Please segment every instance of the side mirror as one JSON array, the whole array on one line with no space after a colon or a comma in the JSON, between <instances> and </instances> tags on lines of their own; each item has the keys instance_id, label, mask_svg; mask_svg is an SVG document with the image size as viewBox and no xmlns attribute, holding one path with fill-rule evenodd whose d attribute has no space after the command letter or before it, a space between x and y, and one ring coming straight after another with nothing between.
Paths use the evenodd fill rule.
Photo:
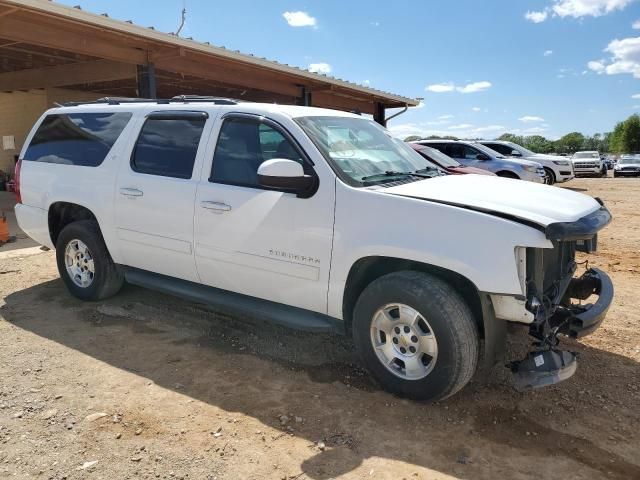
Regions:
<instances>
[{"instance_id":1,"label":"side mirror","mask_svg":"<svg viewBox=\"0 0 640 480\"><path fill-rule=\"evenodd\" d=\"M314 178L309 175L305 175L302 165L296 161L285 159L272 159L264 162L260 165L257 172L259 184L264 187L279 189L295 193L300 193L310 188L313 184Z\"/></svg>"},{"instance_id":2,"label":"side mirror","mask_svg":"<svg viewBox=\"0 0 640 480\"><path fill-rule=\"evenodd\" d=\"M512 150L510 156L515 157L522 157L522 155L519 151L515 150Z\"/></svg>"},{"instance_id":3,"label":"side mirror","mask_svg":"<svg viewBox=\"0 0 640 480\"><path fill-rule=\"evenodd\" d=\"M477 160L486 161L491 159L488 155L481 153L482 154L478 154L476 157Z\"/></svg>"}]
</instances>

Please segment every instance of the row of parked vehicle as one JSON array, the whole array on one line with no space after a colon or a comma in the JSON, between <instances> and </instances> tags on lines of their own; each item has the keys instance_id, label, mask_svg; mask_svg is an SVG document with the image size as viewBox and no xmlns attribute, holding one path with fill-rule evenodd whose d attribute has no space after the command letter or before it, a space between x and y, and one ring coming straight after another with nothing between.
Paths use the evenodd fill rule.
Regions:
<instances>
[{"instance_id":1,"label":"row of parked vehicle","mask_svg":"<svg viewBox=\"0 0 640 480\"><path fill-rule=\"evenodd\" d=\"M603 155L596 151L578 151L571 157L535 153L515 143L506 141L469 141L432 139L411 141L409 145L424 158L449 173L456 174L476 174L493 175L551 185L566 182L578 176L607 176L609 170L614 170L614 177L623 176L640 176L640 155L623 155L617 163L611 157Z\"/></svg>"}]
</instances>

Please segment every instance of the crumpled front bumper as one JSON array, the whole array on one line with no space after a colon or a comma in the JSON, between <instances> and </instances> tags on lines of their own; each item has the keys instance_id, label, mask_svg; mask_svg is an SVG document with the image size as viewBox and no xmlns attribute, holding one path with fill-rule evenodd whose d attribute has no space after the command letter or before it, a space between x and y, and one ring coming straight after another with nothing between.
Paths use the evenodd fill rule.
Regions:
<instances>
[{"instance_id":1,"label":"crumpled front bumper","mask_svg":"<svg viewBox=\"0 0 640 480\"><path fill-rule=\"evenodd\" d=\"M600 325L604 319L611 305L614 295L614 288L610 277L602 270L595 268L591 268L580 277L572 279L565 295L567 301L573 299L586 300L593 295L598 295L597 300L593 303L559 308L549 322L553 325L561 325L560 332L573 338L581 338L594 332Z\"/></svg>"}]
</instances>

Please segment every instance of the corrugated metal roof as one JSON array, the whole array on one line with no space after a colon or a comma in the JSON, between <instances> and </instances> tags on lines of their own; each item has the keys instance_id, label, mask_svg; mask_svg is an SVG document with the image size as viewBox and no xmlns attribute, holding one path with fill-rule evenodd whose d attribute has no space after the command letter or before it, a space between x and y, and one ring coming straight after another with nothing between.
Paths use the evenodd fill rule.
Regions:
<instances>
[{"instance_id":1,"label":"corrugated metal roof","mask_svg":"<svg viewBox=\"0 0 640 480\"><path fill-rule=\"evenodd\" d=\"M264 58L227 49L223 46L214 46L207 42L200 42L190 38L182 38L170 33L161 32L152 27L143 27L135 24L131 21L122 21L111 18L106 13L96 14L82 10L80 6L70 7L47 0L0 0L0 4L11 6L20 7L50 15L64 18L72 21L85 23L93 26L179 47L186 48L203 53L253 65L303 78L321 82L338 87L345 88L391 102L417 106L419 102L415 99L380 90L324 74L314 73L308 70Z\"/></svg>"}]
</instances>

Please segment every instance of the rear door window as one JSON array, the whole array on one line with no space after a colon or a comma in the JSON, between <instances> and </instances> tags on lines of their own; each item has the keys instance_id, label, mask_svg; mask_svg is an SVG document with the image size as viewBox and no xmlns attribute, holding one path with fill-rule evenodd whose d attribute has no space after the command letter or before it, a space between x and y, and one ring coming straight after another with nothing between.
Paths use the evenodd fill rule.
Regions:
<instances>
[{"instance_id":1,"label":"rear door window","mask_svg":"<svg viewBox=\"0 0 640 480\"><path fill-rule=\"evenodd\" d=\"M514 149L506 145L490 143L486 143L482 144L493 150L496 151L501 154L509 156L512 152L513 150Z\"/></svg>"},{"instance_id":2,"label":"rear door window","mask_svg":"<svg viewBox=\"0 0 640 480\"><path fill-rule=\"evenodd\" d=\"M135 146L131 160L131 166L134 171L152 175L187 179L191 178L198 148L207 117L205 112L181 112L176 114L166 113L152 114L148 117L143 126Z\"/></svg>"},{"instance_id":3,"label":"rear door window","mask_svg":"<svg viewBox=\"0 0 640 480\"><path fill-rule=\"evenodd\" d=\"M132 114L128 112L116 113L85 113L55 114L47 115L38 128L31 141L24 155L24 160L70 165L97 167L102 163L131 118Z\"/></svg>"}]
</instances>

